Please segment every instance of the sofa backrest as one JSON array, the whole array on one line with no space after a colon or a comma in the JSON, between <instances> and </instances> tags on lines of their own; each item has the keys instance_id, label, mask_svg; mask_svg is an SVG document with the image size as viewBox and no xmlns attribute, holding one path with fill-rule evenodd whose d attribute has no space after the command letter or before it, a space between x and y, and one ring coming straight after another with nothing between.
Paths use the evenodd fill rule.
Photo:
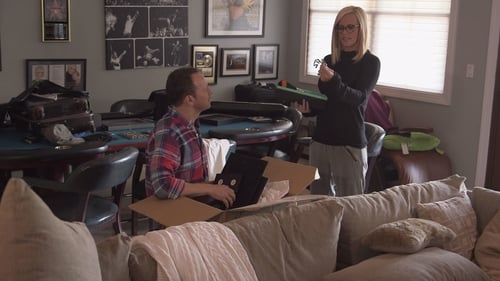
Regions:
<instances>
[{"instance_id":1,"label":"sofa backrest","mask_svg":"<svg viewBox=\"0 0 500 281\"><path fill-rule=\"evenodd\" d=\"M318 201L301 205L284 208L268 213L263 213L229 221L225 223L235 234L245 248L259 280L285 280L290 281L319 280L325 275L335 271L336 263L337 242L342 216L342 207L329 199Z\"/></svg>"},{"instance_id":2,"label":"sofa backrest","mask_svg":"<svg viewBox=\"0 0 500 281\"><path fill-rule=\"evenodd\" d=\"M471 199L472 206L476 214L477 220L478 231L479 235L481 234L488 223L499 210L500 212L500 192L482 187L473 187L469 195Z\"/></svg>"},{"instance_id":3,"label":"sofa backrest","mask_svg":"<svg viewBox=\"0 0 500 281\"><path fill-rule=\"evenodd\" d=\"M466 191L466 187L464 183L465 177L454 175L447 178L440 180L396 186L381 191L368 194L334 198L335 202L344 207L344 212L339 237L337 260L337 270L360 262L370 257L378 254L367 247L361 244L361 238L374 228L382 224L417 216L415 210L418 203L425 203L443 200L453 197L460 193Z\"/></svg>"}]
</instances>

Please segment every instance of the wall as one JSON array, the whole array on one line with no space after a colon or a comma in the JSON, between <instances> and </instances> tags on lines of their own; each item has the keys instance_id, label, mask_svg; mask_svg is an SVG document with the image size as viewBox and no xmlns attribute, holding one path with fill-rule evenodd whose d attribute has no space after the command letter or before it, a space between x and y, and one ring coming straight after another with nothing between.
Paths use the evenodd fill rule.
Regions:
<instances>
[{"instance_id":1,"label":"wall","mask_svg":"<svg viewBox=\"0 0 500 281\"><path fill-rule=\"evenodd\" d=\"M0 0L0 25L3 69L0 73L0 103L5 102L22 91L25 84L25 71L24 60L28 58L70 58L83 57L88 59L88 89L92 96L91 101L95 112L106 111L112 102L118 99L136 97L147 97L152 90L164 87L165 79L171 68L137 70L105 71L104 28L104 5L102 0L71 0L72 39L71 43L40 43L40 10L39 1L35 0L35 4L27 5L25 0L15 1ZM481 166L477 158L481 125L489 130L489 125L481 124L481 117L485 92L486 67L491 14L493 5L491 0L475 1L459 0L459 14L452 88L453 94L450 107L398 99L391 99L395 109L399 126L432 126L442 141L441 146L451 158L454 171L468 178L467 185L482 184L475 181L477 166ZM246 47L252 44L280 43L279 78L289 80L304 88L314 88L314 85L297 84L300 52L300 19L303 0L268 0L265 21L265 38L204 38L204 0L190 0L189 11L189 44L219 44L219 47ZM218 78L218 84L213 86L216 100L231 99L234 85L251 81L249 77ZM475 64L475 75L473 79L465 79L465 66L469 63ZM330 34L325 39L325 44L329 44ZM499 16L500 11L492 11Z\"/></svg>"},{"instance_id":2,"label":"wall","mask_svg":"<svg viewBox=\"0 0 500 281\"><path fill-rule=\"evenodd\" d=\"M2 48L2 70L0 74L0 103L8 102L12 96L16 96L24 90L26 81L25 59L60 58L87 58L87 89L90 93L93 112L103 112L108 110L111 103L117 100L127 98L147 98L150 92L156 89L164 88L167 74L175 68L142 69L132 70L110 71L105 70L104 17L104 0L71 0L71 42L65 43L41 43L41 13L39 0L31 0L29 5L26 0L11 1L6 0L0 0L0 32ZM249 38L205 38L205 0L189 0L189 44L218 44L219 48L240 47L249 47L253 44L280 44L280 50L279 69L282 74L287 67L287 60L284 59L286 51L286 19L287 0L276 0L266 1L265 28L265 37ZM252 76L240 77L218 77L217 84L212 87L214 92L213 100L232 100L234 86L239 83L249 83Z\"/></svg>"},{"instance_id":3,"label":"wall","mask_svg":"<svg viewBox=\"0 0 500 281\"><path fill-rule=\"evenodd\" d=\"M457 0L459 2L457 35L452 86L452 98L450 106L445 106L399 99L390 99L395 110L397 122L400 127L423 126L430 126L434 128L434 133L441 138L441 147L450 156L454 172L466 176L468 186L481 185L485 183L475 181L476 174L476 167L480 166L477 157L480 146L479 139L480 133L484 91L485 87L486 67L490 29L490 13L500 16L500 11L492 11L492 0L477 1ZM301 47L291 43L300 41L300 33L291 33L288 42L291 46L288 50L288 58L299 57ZM298 81L296 70L299 66L299 62L293 59L290 63L288 71L285 75L292 81ZM475 73L473 79L465 79L466 64L475 64ZM293 0L292 14L300 15L302 0ZM289 22L293 30L300 30L300 22L295 18ZM296 82L298 86L307 88L312 86ZM477 174L484 174L486 170L477 172ZM329 44L329 36L324 44ZM498 27L496 27L496 36L498 36ZM404 65L400 71L404 71Z\"/></svg>"}]
</instances>

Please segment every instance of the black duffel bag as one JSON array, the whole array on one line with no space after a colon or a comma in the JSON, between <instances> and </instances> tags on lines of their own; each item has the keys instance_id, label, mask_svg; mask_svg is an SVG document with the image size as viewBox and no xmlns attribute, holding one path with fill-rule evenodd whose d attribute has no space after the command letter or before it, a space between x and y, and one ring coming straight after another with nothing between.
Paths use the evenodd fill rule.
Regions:
<instances>
[{"instance_id":1,"label":"black duffel bag","mask_svg":"<svg viewBox=\"0 0 500 281\"><path fill-rule=\"evenodd\" d=\"M68 89L52 82L47 80L33 82L32 86L24 91L19 95L11 99L7 105L7 111L12 123L17 127L23 129L27 129L39 132L41 128L46 127L52 124L64 124L74 133L85 131L95 131L95 126L89 100L89 95L87 92Z\"/></svg>"}]
</instances>

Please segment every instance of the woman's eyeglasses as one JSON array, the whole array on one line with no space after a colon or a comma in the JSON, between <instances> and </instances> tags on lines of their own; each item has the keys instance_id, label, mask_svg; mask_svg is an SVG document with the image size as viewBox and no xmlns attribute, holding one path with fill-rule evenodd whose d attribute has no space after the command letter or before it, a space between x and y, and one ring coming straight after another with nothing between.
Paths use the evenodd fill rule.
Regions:
<instances>
[{"instance_id":1,"label":"woman's eyeglasses","mask_svg":"<svg viewBox=\"0 0 500 281\"><path fill-rule=\"evenodd\" d=\"M345 26L341 25L337 25L335 28L336 31L340 33L340 32L347 31L345 32L350 33L357 29L360 25L359 24L357 25L349 24Z\"/></svg>"}]
</instances>

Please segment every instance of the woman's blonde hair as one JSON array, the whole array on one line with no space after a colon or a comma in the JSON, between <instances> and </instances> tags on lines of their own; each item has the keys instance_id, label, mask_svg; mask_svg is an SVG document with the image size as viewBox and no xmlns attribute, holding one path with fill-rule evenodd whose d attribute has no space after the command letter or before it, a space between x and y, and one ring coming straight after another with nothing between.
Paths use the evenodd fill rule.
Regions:
<instances>
[{"instance_id":1,"label":"woman's blonde hair","mask_svg":"<svg viewBox=\"0 0 500 281\"><path fill-rule=\"evenodd\" d=\"M349 14L353 14L356 18L359 24L359 27L357 43L357 53L353 59L355 62L359 61L363 57L367 50L367 38L368 34L367 27L367 18L366 14L362 8L354 6L348 6L341 9L337 15L333 26L332 35L332 40L331 42L332 46L331 50L332 58L332 63L334 64L340 60L341 47L341 43L338 37L338 33L335 28L336 28L340 20L345 16Z\"/></svg>"}]
</instances>

